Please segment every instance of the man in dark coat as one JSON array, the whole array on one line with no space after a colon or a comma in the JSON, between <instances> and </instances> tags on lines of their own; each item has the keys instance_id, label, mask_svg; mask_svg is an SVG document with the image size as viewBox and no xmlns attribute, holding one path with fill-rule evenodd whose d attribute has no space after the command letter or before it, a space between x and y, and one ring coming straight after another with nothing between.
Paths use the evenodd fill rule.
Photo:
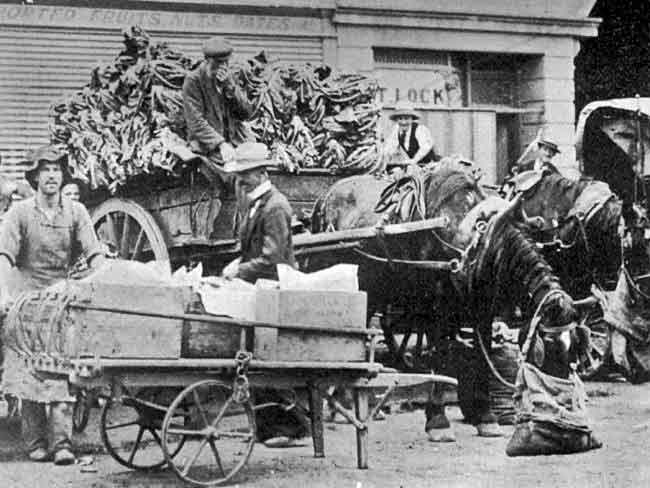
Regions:
<instances>
[{"instance_id":1,"label":"man in dark coat","mask_svg":"<svg viewBox=\"0 0 650 488\"><path fill-rule=\"evenodd\" d=\"M253 283L260 278L277 280L276 264L281 263L296 267L291 232L291 207L287 199L270 182L266 168L274 163L268 159L268 151L265 145L260 143L245 143L237 148L234 162L227 163L224 167L224 172L236 174L236 184L242 194L245 207L241 209L242 219L239 231L241 250L241 258L229 264L223 271L223 275L228 278L237 277Z\"/></svg>"},{"instance_id":2,"label":"man in dark coat","mask_svg":"<svg viewBox=\"0 0 650 488\"><path fill-rule=\"evenodd\" d=\"M182 91L185 118L187 125L191 149L207 156L211 160L221 162L231 160L234 156L234 146L248 140L255 140L245 121L253 115L254 107L246 95L244 88L235 81L227 68L233 48L223 37L212 37L203 44L203 52L205 59L198 68L186 76Z\"/></svg>"},{"instance_id":3,"label":"man in dark coat","mask_svg":"<svg viewBox=\"0 0 650 488\"><path fill-rule=\"evenodd\" d=\"M272 185L265 167L275 165L269 158L268 150L264 144L248 142L241 145L236 149L234 162L225 163L224 172L236 174L236 183L241 193L247 196L241 200L246 203L243 212L243 220L240 227L241 258L232 262L223 270L222 275L228 279L239 278L252 283L261 278L278 280L276 264L282 263L296 267L293 250L291 231L291 218L292 212L288 199ZM287 447L295 445L297 439L304 437L308 432L307 416L297 406L289 410L279 406L270 406L256 412L257 435L259 440L269 447ZM280 392L269 388L255 391L256 403L287 403Z\"/></svg>"}]
</instances>

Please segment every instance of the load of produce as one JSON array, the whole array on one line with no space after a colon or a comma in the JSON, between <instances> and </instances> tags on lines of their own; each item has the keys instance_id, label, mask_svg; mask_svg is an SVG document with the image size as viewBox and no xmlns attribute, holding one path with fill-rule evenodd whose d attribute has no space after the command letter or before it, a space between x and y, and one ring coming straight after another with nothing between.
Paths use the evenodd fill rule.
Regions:
<instances>
[{"instance_id":1,"label":"load of produce","mask_svg":"<svg viewBox=\"0 0 650 488\"><path fill-rule=\"evenodd\" d=\"M106 187L113 192L131 177L139 174L161 172L173 174L180 160L173 149L188 145L181 90L186 73L197 67L200 62L172 49L164 43L153 43L142 29L133 26L124 36L124 48L112 63L94 68L89 83L80 90L51 107L50 129L52 142L64 145L69 153L70 169L74 176L89 182L91 188ZM230 77L242 86L256 109L249 123L257 139L269 146L283 168L294 171L304 168L327 168L333 172L350 174L373 171L378 167L376 127L380 109L374 102L378 86L375 80L359 74L334 74L328 66L296 65L268 61L263 52L250 59L230 63Z\"/></svg>"}]
</instances>

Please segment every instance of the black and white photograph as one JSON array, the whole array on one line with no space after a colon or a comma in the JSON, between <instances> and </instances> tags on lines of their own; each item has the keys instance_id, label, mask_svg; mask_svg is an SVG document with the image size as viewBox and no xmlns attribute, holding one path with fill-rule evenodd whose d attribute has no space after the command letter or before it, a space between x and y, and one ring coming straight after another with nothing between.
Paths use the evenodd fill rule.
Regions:
<instances>
[{"instance_id":1,"label":"black and white photograph","mask_svg":"<svg viewBox=\"0 0 650 488\"><path fill-rule=\"evenodd\" d=\"M0 486L4 488L642 488L650 482L650 0L0 0Z\"/></svg>"}]
</instances>

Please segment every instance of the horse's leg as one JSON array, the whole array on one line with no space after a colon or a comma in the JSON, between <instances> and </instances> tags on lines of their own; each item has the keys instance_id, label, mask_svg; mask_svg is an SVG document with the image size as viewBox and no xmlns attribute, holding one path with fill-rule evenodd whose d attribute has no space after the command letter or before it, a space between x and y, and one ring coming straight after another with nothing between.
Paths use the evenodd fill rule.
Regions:
<instances>
[{"instance_id":1,"label":"horse's leg","mask_svg":"<svg viewBox=\"0 0 650 488\"><path fill-rule=\"evenodd\" d=\"M430 441L435 442L452 442L456 441L454 432L446 415L444 394L445 394L444 385L436 383L433 388L429 403L425 407L425 413L426 419L425 430Z\"/></svg>"},{"instance_id":2,"label":"horse's leg","mask_svg":"<svg viewBox=\"0 0 650 488\"><path fill-rule=\"evenodd\" d=\"M477 429L479 437L499 437L503 435L498 425L496 416L490 410L489 383L492 374L489 366L487 363L491 354L492 332L491 323L482 321L475 329L475 347L473 352L470 370L475 376L473 383L474 409L473 415L470 421ZM479 334L487 354L487 359L480 346L478 334Z\"/></svg>"}]
</instances>

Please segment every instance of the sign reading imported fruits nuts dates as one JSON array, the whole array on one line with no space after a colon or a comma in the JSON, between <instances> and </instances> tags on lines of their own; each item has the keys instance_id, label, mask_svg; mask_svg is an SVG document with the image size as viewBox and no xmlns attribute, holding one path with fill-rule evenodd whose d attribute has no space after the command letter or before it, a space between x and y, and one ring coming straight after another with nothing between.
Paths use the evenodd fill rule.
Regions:
<instances>
[{"instance_id":1,"label":"sign reading imported fruits nuts dates","mask_svg":"<svg viewBox=\"0 0 650 488\"><path fill-rule=\"evenodd\" d=\"M432 107L460 107L463 103L461 79L459 71L448 66L434 67L427 69L409 69L407 73L405 69L383 68L374 70L381 87L377 95L377 102L385 106L390 106L401 100L407 100L411 102L417 107L425 108Z\"/></svg>"}]
</instances>

